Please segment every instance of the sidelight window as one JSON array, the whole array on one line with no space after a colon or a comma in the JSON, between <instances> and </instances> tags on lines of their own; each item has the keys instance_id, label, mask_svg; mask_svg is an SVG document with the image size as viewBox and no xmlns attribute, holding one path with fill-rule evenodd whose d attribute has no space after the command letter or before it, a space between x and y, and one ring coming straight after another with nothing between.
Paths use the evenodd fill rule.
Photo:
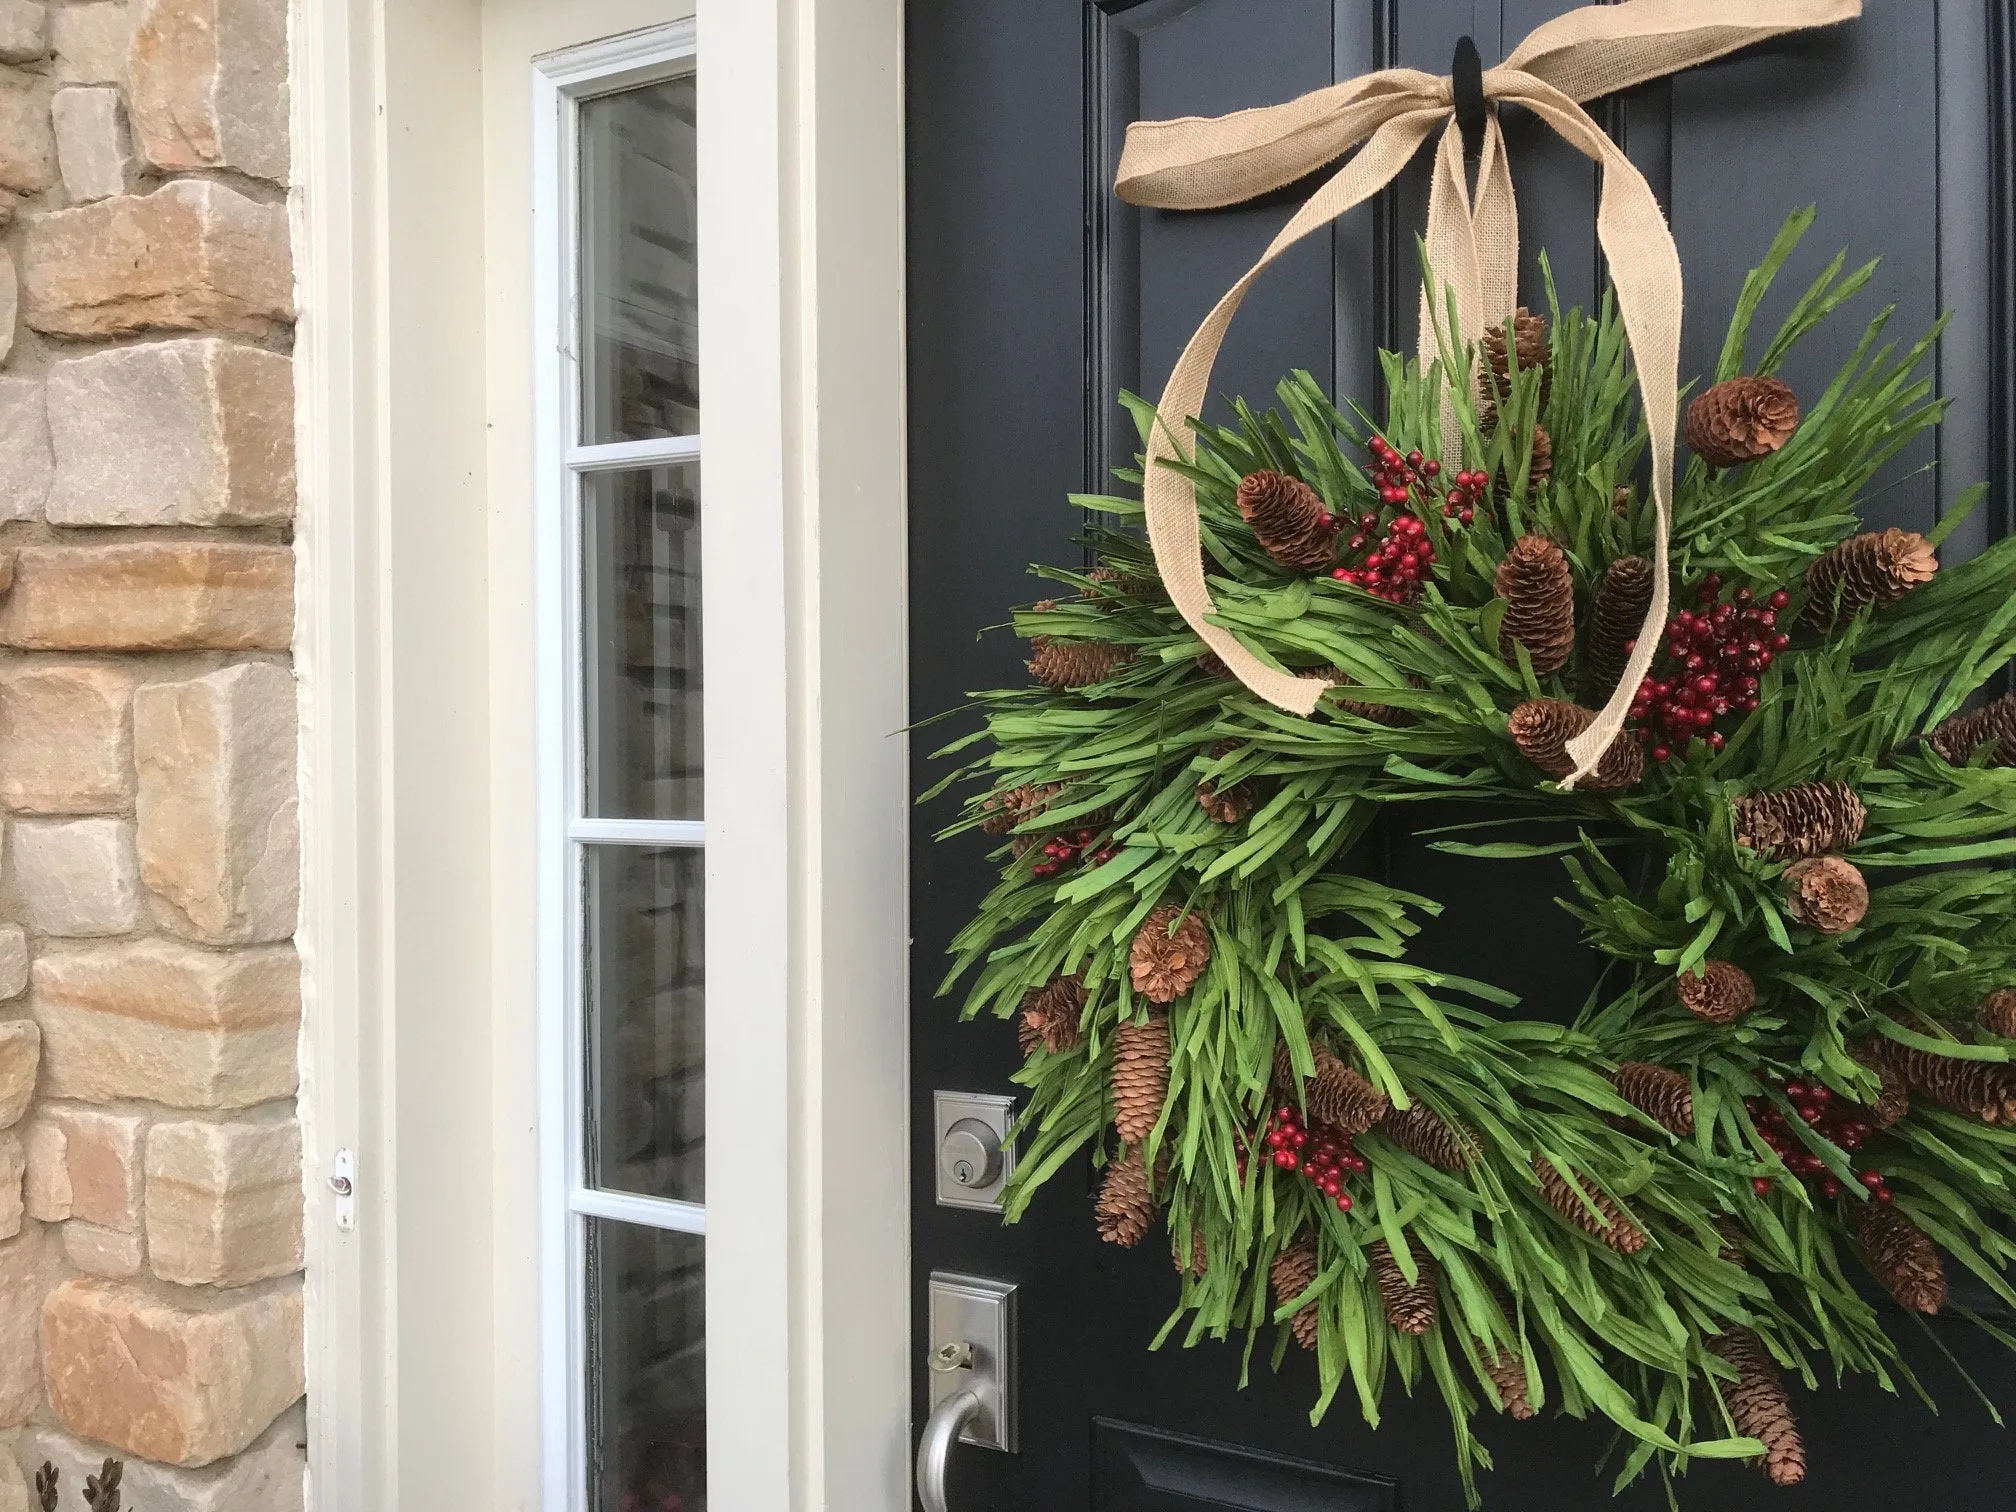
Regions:
<instances>
[{"instance_id":1,"label":"sidelight window","mask_svg":"<svg viewBox=\"0 0 2016 1512\"><path fill-rule=\"evenodd\" d=\"M541 61L538 235L542 537L543 951L542 1104L546 1298L546 1512L703 1512L706 1505L704 1039L707 854L701 543L706 507L701 441L695 181L695 73L691 26L681 24Z\"/></svg>"}]
</instances>

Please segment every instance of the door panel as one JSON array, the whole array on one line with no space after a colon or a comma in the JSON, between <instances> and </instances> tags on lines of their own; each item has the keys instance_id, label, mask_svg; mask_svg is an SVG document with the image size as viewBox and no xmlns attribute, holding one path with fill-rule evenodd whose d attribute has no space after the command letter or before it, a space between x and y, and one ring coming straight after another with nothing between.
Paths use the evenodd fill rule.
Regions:
<instances>
[{"instance_id":1,"label":"door panel","mask_svg":"<svg viewBox=\"0 0 2016 1512\"><path fill-rule=\"evenodd\" d=\"M912 710L920 717L959 707L964 691L1021 679L1026 649L1003 630L1009 605L1040 596L1026 563L1077 560L1067 491L1106 488L1106 468L1134 450L1115 390L1155 392L1198 319L1260 251L1307 186L1253 206L1194 216L1134 211L1109 188L1127 120L1268 103L1386 63L1446 71L1456 36L1472 33L1488 63L1567 0L965 0L909 6ZM1859 313L1896 303L1895 333L1911 339L1944 307L1956 312L1938 374L1954 410L1870 507L1875 522L1929 526L1941 503L1981 476L2009 499L2012 313L2008 54L2013 0L1868 0L1864 19L1591 105L1669 205L1689 289L1683 373L1711 363L1738 287L1789 209L1815 202L1821 219L1762 319L1769 326L1833 250L1886 259ZM922 1278L934 1268L996 1276L1019 1284L1022 1453L954 1452L953 1509L1448 1508L1461 1506L1441 1403L1390 1396L1375 1434L1346 1398L1313 1427L1314 1364L1293 1350L1277 1376L1259 1348L1243 1391L1239 1344L1147 1350L1176 1301L1175 1276L1156 1243L1121 1252L1095 1239L1086 1161L1060 1173L1018 1226L932 1202L931 1090L1008 1091L1018 1057L1010 1025L957 1023L952 1003L934 996L948 942L992 880L981 836L938 845L929 836L953 811L944 802L919 810L913 853L913 1260L923 1338ZM1743 1467L1700 1465L1683 1488L1683 1505L1848 1512L1906 1503L1969 1512L2000 1506L2009 1446L1938 1351L1947 1347L2004 1406L2016 1405L2016 1364L1956 1319L1908 1347L1944 1415L1861 1382L1800 1401L1814 1468L1804 1488L1779 1493ZM1373 344L1413 345L1416 237L1425 215L1425 157L1387 194L1272 271L1233 328L1213 391L1264 401L1287 368L1304 365L1375 407ZM1384 859L1396 881L1443 897L1450 911L1416 954L1430 964L1485 973L1526 994L1531 1012L1573 1012L1590 979L1548 862L1488 876L1393 834ZM1536 257L1545 245L1564 301L1588 303L1601 292L1593 167L1536 123L1507 114L1530 304L1542 303ZM1484 1487L1495 1512L1663 1508L1656 1485L1611 1500L1601 1425L1483 1420L1499 1468ZM1844 327L1789 375L1805 393L1859 334ZM941 776L927 751L971 726L962 714L916 739L918 789ZM1999 504L1953 540L1979 542L2007 516Z\"/></svg>"}]
</instances>

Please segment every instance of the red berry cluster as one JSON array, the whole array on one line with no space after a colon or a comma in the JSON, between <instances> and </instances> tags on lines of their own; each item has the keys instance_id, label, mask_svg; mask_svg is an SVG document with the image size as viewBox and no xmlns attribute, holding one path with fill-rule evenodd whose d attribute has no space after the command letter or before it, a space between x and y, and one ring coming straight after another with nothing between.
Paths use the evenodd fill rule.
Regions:
<instances>
[{"instance_id":1,"label":"red berry cluster","mask_svg":"<svg viewBox=\"0 0 2016 1512\"><path fill-rule=\"evenodd\" d=\"M1485 503L1490 476L1482 469L1458 472L1442 503L1441 511L1444 516L1453 518L1463 526L1473 523L1476 510Z\"/></svg>"},{"instance_id":2,"label":"red berry cluster","mask_svg":"<svg viewBox=\"0 0 2016 1512\"><path fill-rule=\"evenodd\" d=\"M1867 1108L1838 1099L1826 1085L1792 1082L1781 1089L1801 1121L1844 1152L1858 1151L1876 1131ZM1795 1133L1778 1104L1761 1097L1751 1097L1744 1103L1762 1139L1790 1170L1827 1199L1840 1197L1845 1189L1818 1155L1811 1153ZM1880 1203L1894 1200L1882 1172L1872 1169L1859 1173L1858 1181ZM1753 1188L1761 1197L1772 1188L1768 1178L1753 1178Z\"/></svg>"},{"instance_id":3,"label":"red berry cluster","mask_svg":"<svg viewBox=\"0 0 2016 1512\"><path fill-rule=\"evenodd\" d=\"M1392 602L1407 602L1417 598L1435 559L1434 545L1426 538L1420 518L1406 512L1394 516L1384 539L1368 544L1369 537L1380 528L1376 514L1366 513L1358 522L1359 532L1350 538L1348 551L1363 554L1358 567L1340 567L1333 570L1333 579L1355 585Z\"/></svg>"},{"instance_id":4,"label":"red berry cluster","mask_svg":"<svg viewBox=\"0 0 2016 1512\"><path fill-rule=\"evenodd\" d=\"M1369 1162L1355 1151L1351 1140L1319 1125L1313 1132L1306 1126L1298 1109L1286 1105L1276 1108L1265 1137L1274 1165L1281 1170L1303 1174L1323 1195L1333 1200L1338 1211L1349 1212L1353 1206L1352 1196L1343 1189L1347 1174L1361 1174L1369 1168Z\"/></svg>"},{"instance_id":5,"label":"red berry cluster","mask_svg":"<svg viewBox=\"0 0 2016 1512\"><path fill-rule=\"evenodd\" d=\"M1750 587L1738 587L1725 602L1721 574L1710 573L1694 592L1697 608L1680 610L1667 627L1666 660L1641 682L1629 715L1654 760L1664 763L1699 737L1714 751L1722 750L1726 735L1714 726L1723 716L1748 714L1758 707L1759 676L1790 643L1790 636L1775 629L1778 615L1790 601L1784 589L1771 592L1760 603Z\"/></svg>"},{"instance_id":6,"label":"red berry cluster","mask_svg":"<svg viewBox=\"0 0 2016 1512\"><path fill-rule=\"evenodd\" d=\"M1032 874L1039 878L1054 876L1066 865L1079 861L1092 866L1101 865L1113 858L1115 850L1110 841L1093 849L1098 833L1091 828L1081 828L1075 831L1054 836L1042 846L1042 858L1032 868Z\"/></svg>"}]
</instances>

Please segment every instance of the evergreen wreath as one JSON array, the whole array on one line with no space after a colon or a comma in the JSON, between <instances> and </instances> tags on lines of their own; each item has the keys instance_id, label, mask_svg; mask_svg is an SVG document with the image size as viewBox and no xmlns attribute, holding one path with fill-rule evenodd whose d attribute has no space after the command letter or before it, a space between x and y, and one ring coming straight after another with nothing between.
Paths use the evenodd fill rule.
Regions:
<instances>
[{"instance_id":1,"label":"evergreen wreath","mask_svg":"<svg viewBox=\"0 0 2016 1512\"><path fill-rule=\"evenodd\" d=\"M1284 713L1229 678L1168 602L1126 497L1089 496L1091 569L1038 568L1063 591L1016 614L1034 685L978 694L986 728L951 745L972 795L956 825L1002 838L1003 876L954 942L946 989L969 977L964 1013L1018 1018L1028 1095L1008 1219L1084 1149L1105 1168L1093 1218L1116 1245L1165 1236L1181 1290L1165 1339L1274 1338L1314 1352L1322 1413L1346 1386L1374 1424L1388 1383L1432 1379L1448 1407L1466 1489L1490 1460L1468 1426L1475 1411L1607 1416L1628 1438L1620 1483L1703 1459L1752 1459L1779 1485L1805 1473L1785 1377L1911 1379L1891 1334L1905 1313L1951 1311L1945 1267L1957 1262L2007 1304L2016 1200L2016 871L2016 695L1978 702L2016 651L2016 540L1939 571L1934 549L1983 493L1973 489L1932 534L1862 530L1855 506L1881 467L1939 417L1923 367L1939 332L1898 351L1878 316L1833 382L1805 408L1776 376L1789 350L1870 282L1835 258L1753 357L1753 316L1813 215L1793 215L1742 291L1711 385L1692 398L1671 543L1679 608L1623 737L1578 790L1564 748L1613 690L1651 595L1650 514L1631 484L1647 443L1615 309L1520 314L1469 347L1448 324L1428 367L1386 354L1387 418L1340 410L1300 371L1279 385L1280 409L1195 428L1193 475L1217 620L1263 661L1330 685L1313 718ZM1509 993L1408 960L1409 939L1439 904L1363 875L1355 854L1385 805L1452 798L1480 805L1480 835L1434 842L1465 858L1561 857L1568 908L1607 967L1572 1025L1517 1018ZM1453 405L1463 455L1436 456ZM1128 398L1145 440L1153 406Z\"/></svg>"}]
</instances>

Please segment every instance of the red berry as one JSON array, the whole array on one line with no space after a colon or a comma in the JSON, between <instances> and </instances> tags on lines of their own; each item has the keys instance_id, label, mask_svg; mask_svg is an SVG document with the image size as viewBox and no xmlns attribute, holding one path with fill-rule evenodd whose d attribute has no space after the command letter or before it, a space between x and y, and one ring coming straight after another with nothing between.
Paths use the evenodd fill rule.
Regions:
<instances>
[{"instance_id":1,"label":"red berry","mask_svg":"<svg viewBox=\"0 0 2016 1512\"><path fill-rule=\"evenodd\" d=\"M1421 464L1422 473L1428 478L1433 479L1441 473L1441 465L1439 461L1434 459L1428 459Z\"/></svg>"},{"instance_id":2,"label":"red berry","mask_svg":"<svg viewBox=\"0 0 2016 1512\"><path fill-rule=\"evenodd\" d=\"M1894 1201L1892 1192L1885 1186L1875 1190L1874 1195L1877 1201L1888 1204Z\"/></svg>"},{"instance_id":3,"label":"red berry","mask_svg":"<svg viewBox=\"0 0 2016 1512\"><path fill-rule=\"evenodd\" d=\"M1752 1180L1753 1192L1760 1197L1767 1195L1771 1191L1772 1184L1769 1179L1762 1177L1757 1177Z\"/></svg>"},{"instance_id":4,"label":"red berry","mask_svg":"<svg viewBox=\"0 0 2016 1512\"><path fill-rule=\"evenodd\" d=\"M1671 757L1671 750L1666 746L1662 745L1653 747L1651 754L1654 761L1662 764L1668 762Z\"/></svg>"},{"instance_id":5,"label":"red berry","mask_svg":"<svg viewBox=\"0 0 2016 1512\"><path fill-rule=\"evenodd\" d=\"M1882 1173L1872 1170L1861 1173L1859 1179L1862 1185L1872 1191L1882 1188L1885 1184L1885 1179Z\"/></svg>"},{"instance_id":6,"label":"red berry","mask_svg":"<svg viewBox=\"0 0 2016 1512\"><path fill-rule=\"evenodd\" d=\"M1466 507L1460 511L1459 518L1461 523L1465 525L1471 524L1474 518L1473 509Z\"/></svg>"},{"instance_id":7,"label":"red berry","mask_svg":"<svg viewBox=\"0 0 2016 1512\"><path fill-rule=\"evenodd\" d=\"M1822 1183L1822 1195L1828 1198L1835 1198L1840 1196L1843 1190L1842 1186L1838 1179L1828 1176Z\"/></svg>"},{"instance_id":8,"label":"red berry","mask_svg":"<svg viewBox=\"0 0 2016 1512\"><path fill-rule=\"evenodd\" d=\"M1334 1201L1337 1210L1341 1212L1350 1212L1353 1206L1353 1200L1349 1193L1341 1192L1335 1196Z\"/></svg>"}]
</instances>

